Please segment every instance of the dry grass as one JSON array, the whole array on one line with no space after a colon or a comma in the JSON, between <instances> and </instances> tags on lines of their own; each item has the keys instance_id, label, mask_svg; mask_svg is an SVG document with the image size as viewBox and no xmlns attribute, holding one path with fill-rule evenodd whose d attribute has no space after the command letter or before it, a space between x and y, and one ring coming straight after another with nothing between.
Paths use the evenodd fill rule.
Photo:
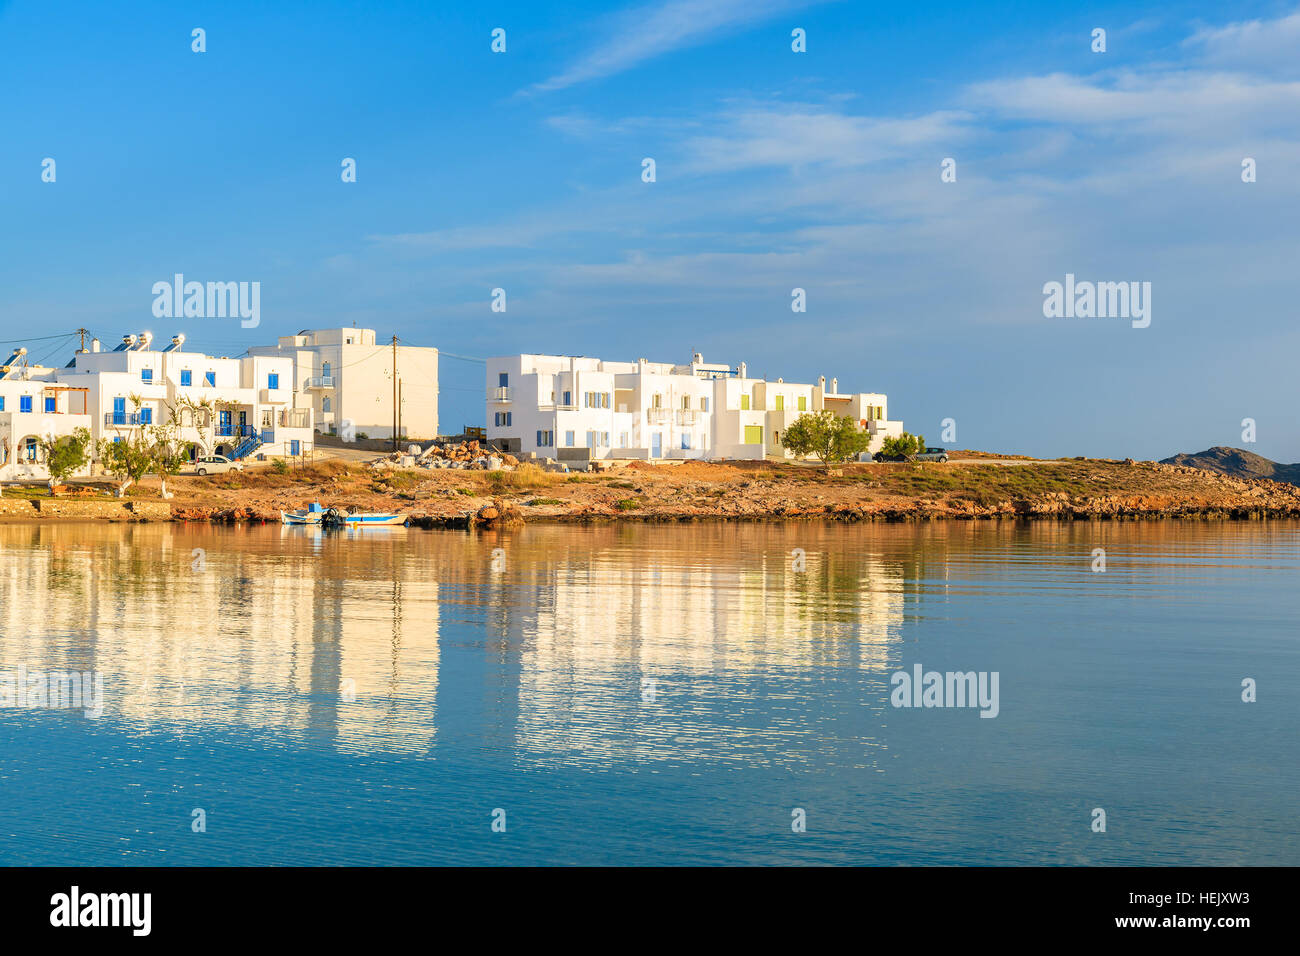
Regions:
<instances>
[{"instance_id":1,"label":"dry grass","mask_svg":"<svg viewBox=\"0 0 1300 956\"><path fill-rule=\"evenodd\" d=\"M529 490L552 487L561 481L561 477L554 473L549 472L530 462L520 464L515 470L491 472L487 474L487 486L494 493Z\"/></svg>"}]
</instances>

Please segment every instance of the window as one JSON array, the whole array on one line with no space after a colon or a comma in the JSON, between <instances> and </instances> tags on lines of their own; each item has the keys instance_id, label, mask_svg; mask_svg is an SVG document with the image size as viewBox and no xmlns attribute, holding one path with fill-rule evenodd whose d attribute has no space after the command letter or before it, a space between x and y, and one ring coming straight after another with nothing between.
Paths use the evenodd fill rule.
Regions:
<instances>
[{"instance_id":1,"label":"window","mask_svg":"<svg viewBox=\"0 0 1300 956\"><path fill-rule=\"evenodd\" d=\"M761 445L763 442L763 428L759 425L746 425L744 432L744 444L756 444Z\"/></svg>"},{"instance_id":2,"label":"window","mask_svg":"<svg viewBox=\"0 0 1300 956\"><path fill-rule=\"evenodd\" d=\"M180 385L183 387L188 387L192 385L192 372L189 370L182 370L180 373Z\"/></svg>"},{"instance_id":3,"label":"window","mask_svg":"<svg viewBox=\"0 0 1300 956\"><path fill-rule=\"evenodd\" d=\"M215 387L215 371L207 371L204 375L204 383L208 386Z\"/></svg>"},{"instance_id":4,"label":"window","mask_svg":"<svg viewBox=\"0 0 1300 956\"><path fill-rule=\"evenodd\" d=\"M575 433L571 430L565 432L565 443L566 447L574 447L575 442L574 439Z\"/></svg>"},{"instance_id":5,"label":"window","mask_svg":"<svg viewBox=\"0 0 1300 956\"><path fill-rule=\"evenodd\" d=\"M330 397L326 396L322 398L322 411L326 413L331 412L332 408L332 402Z\"/></svg>"},{"instance_id":6,"label":"window","mask_svg":"<svg viewBox=\"0 0 1300 956\"><path fill-rule=\"evenodd\" d=\"M536 444L540 447L549 447L554 445L554 436L552 431L548 430L538 430Z\"/></svg>"},{"instance_id":7,"label":"window","mask_svg":"<svg viewBox=\"0 0 1300 956\"><path fill-rule=\"evenodd\" d=\"M749 410L750 406L750 398L748 394L742 394L740 397L740 406L741 410Z\"/></svg>"},{"instance_id":8,"label":"window","mask_svg":"<svg viewBox=\"0 0 1300 956\"><path fill-rule=\"evenodd\" d=\"M20 413L32 413L32 396L20 396L20 404L19 409Z\"/></svg>"},{"instance_id":9,"label":"window","mask_svg":"<svg viewBox=\"0 0 1300 956\"><path fill-rule=\"evenodd\" d=\"M683 410L690 410L690 396L683 396L682 401L682 406L681 406Z\"/></svg>"},{"instance_id":10,"label":"window","mask_svg":"<svg viewBox=\"0 0 1300 956\"><path fill-rule=\"evenodd\" d=\"M563 399L562 404L567 406L572 404L572 395L571 391L564 391L562 397Z\"/></svg>"},{"instance_id":11,"label":"window","mask_svg":"<svg viewBox=\"0 0 1300 956\"><path fill-rule=\"evenodd\" d=\"M620 433L620 443L619 447L624 448L629 447L629 436L627 432L622 432L624 433Z\"/></svg>"},{"instance_id":12,"label":"window","mask_svg":"<svg viewBox=\"0 0 1300 956\"><path fill-rule=\"evenodd\" d=\"M145 406L140 409L140 423L146 425L152 424L152 407Z\"/></svg>"},{"instance_id":13,"label":"window","mask_svg":"<svg viewBox=\"0 0 1300 956\"><path fill-rule=\"evenodd\" d=\"M684 432L681 436L681 448L688 451L691 447L691 437L689 433Z\"/></svg>"},{"instance_id":14,"label":"window","mask_svg":"<svg viewBox=\"0 0 1300 956\"><path fill-rule=\"evenodd\" d=\"M0 396L0 411L5 411L5 398L2 396Z\"/></svg>"},{"instance_id":15,"label":"window","mask_svg":"<svg viewBox=\"0 0 1300 956\"><path fill-rule=\"evenodd\" d=\"M279 373L268 373L268 390L279 390Z\"/></svg>"},{"instance_id":16,"label":"window","mask_svg":"<svg viewBox=\"0 0 1300 956\"><path fill-rule=\"evenodd\" d=\"M37 439L30 436L24 440L22 452L22 456L27 462L32 463L36 462L37 458Z\"/></svg>"},{"instance_id":17,"label":"window","mask_svg":"<svg viewBox=\"0 0 1300 956\"><path fill-rule=\"evenodd\" d=\"M784 411L784 396L778 394L775 398L775 411Z\"/></svg>"},{"instance_id":18,"label":"window","mask_svg":"<svg viewBox=\"0 0 1300 956\"><path fill-rule=\"evenodd\" d=\"M354 344L353 343L353 338L350 337L345 339L345 344L350 345Z\"/></svg>"},{"instance_id":19,"label":"window","mask_svg":"<svg viewBox=\"0 0 1300 956\"><path fill-rule=\"evenodd\" d=\"M153 368L142 368L141 373L142 381L148 383L153 381Z\"/></svg>"},{"instance_id":20,"label":"window","mask_svg":"<svg viewBox=\"0 0 1300 956\"><path fill-rule=\"evenodd\" d=\"M495 424L497 427L508 426L512 425L512 412L499 412L495 414Z\"/></svg>"},{"instance_id":21,"label":"window","mask_svg":"<svg viewBox=\"0 0 1300 956\"><path fill-rule=\"evenodd\" d=\"M709 399L706 397L702 397L700 400L700 407L702 412L708 412L709 408Z\"/></svg>"},{"instance_id":22,"label":"window","mask_svg":"<svg viewBox=\"0 0 1300 956\"><path fill-rule=\"evenodd\" d=\"M662 395L658 394L654 394L652 400L652 407L657 409L662 407Z\"/></svg>"},{"instance_id":23,"label":"window","mask_svg":"<svg viewBox=\"0 0 1300 956\"><path fill-rule=\"evenodd\" d=\"M503 388L508 387L508 373L503 372L499 373L498 380L498 385Z\"/></svg>"},{"instance_id":24,"label":"window","mask_svg":"<svg viewBox=\"0 0 1300 956\"><path fill-rule=\"evenodd\" d=\"M807 410L807 396L798 396L798 410L802 412Z\"/></svg>"},{"instance_id":25,"label":"window","mask_svg":"<svg viewBox=\"0 0 1300 956\"><path fill-rule=\"evenodd\" d=\"M269 410L264 410L262 414L262 426L265 428L269 428L273 427L273 413Z\"/></svg>"},{"instance_id":26,"label":"window","mask_svg":"<svg viewBox=\"0 0 1300 956\"><path fill-rule=\"evenodd\" d=\"M290 450L289 448L290 455L295 457L301 455L301 442L295 439L290 441Z\"/></svg>"},{"instance_id":27,"label":"window","mask_svg":"<svg viewBox=\"0 0 1300 956\"><path fill-rule=\"evenodd\" d=\"M44 400L44 413L51 414L57 413L57 401L56 397L46 396Z\"/></svg>"}]
</instances>

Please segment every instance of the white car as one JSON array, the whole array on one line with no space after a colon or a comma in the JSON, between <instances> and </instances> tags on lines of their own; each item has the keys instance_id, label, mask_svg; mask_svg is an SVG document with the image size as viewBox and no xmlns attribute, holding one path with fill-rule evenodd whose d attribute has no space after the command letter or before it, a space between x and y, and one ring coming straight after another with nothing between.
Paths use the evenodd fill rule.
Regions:
<instances>
[{"instance_id":1,"label":"white car","mask_svg":"<svg viewBox=\"0 0 1300 956\"><path fill-rule=\"evenodd\" d=\"M221 455L199 457L195 462L195 473L201 476L211 474L220 474L232 471L243 471L244 467L243 462L233 461Z\"/></svg>"}]
</instances>

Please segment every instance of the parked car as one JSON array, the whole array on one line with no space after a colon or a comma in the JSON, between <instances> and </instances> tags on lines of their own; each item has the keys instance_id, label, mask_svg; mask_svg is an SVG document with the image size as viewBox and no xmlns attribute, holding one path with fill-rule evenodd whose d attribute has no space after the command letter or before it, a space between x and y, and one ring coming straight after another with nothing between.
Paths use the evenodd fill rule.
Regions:
<instances>
[{"instance_id":1,"label":"parked car","mask_svg":"<svg viewBox=\"0 0 1300 956\"><path fill-rule=\"evenodd\" d=\"M949 458L946 449L938 447L928 447L924 451L913 456L913 460L918 461L925 461L948 462Z\"/></svg>"},{"instance_id":2,"label":"parked car","mask_svg":"<svg viewBox=\"0 0 1300 956\"><path fill-rule=\"evenodd\" d=\"M201 476L211 474L220 474L232 471L243 471L244 467L242 462L234 461L224 456L218 455L199 457L195 463L195 473Z\"/></svg>"},{"instance_id":3,"label":"parked car","mask_svg":"<svg viewBox=\"0 0 1300 956\"><path fill-rule=\"evenodd\" d=\"M888 455L883 452L877 452L873 457L873 461L880 462L924 461L949 462L949 458L946 449L935 447L928 447L922 452L911 455Z\"/></svg>"}]
</instances>

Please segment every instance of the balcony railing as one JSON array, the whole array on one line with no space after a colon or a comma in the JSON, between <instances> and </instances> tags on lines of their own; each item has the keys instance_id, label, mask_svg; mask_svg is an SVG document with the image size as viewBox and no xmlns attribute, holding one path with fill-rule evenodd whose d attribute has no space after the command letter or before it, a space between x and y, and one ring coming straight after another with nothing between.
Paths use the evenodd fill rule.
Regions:
<instances>
[{"instance_id":1,"label":"balcony railing","mask_svg":"<svg viewBox=\"0 0 1300 956\"><path fill-rule=\"evenodd\" d=\"M512 402L512 388L508 386L502 386L488 389L488 397L489 401L504 403Z\"/></svg>"},{"instance_id":2,"label":"balcony railing","mask_svg":"<svg viewBox=\"0 0 1300 956\"><path fill-rule=\"evenodd\" d=\"M253 426L247 425L219 425L215 428L215 436L220 437L247 437L252 435L256 430Z\"/></svg>"},{"instance_id":3,"label":"balcony railing","mask_svg":"<svg viewBox=\"0 0 1300 956\"><path fill-rule=\"evenodd\" d=\"M657 424L664 424L669 423L672 419L672 410L661 408L650 408L646 410L648 423Z\"/></svg>"},{"instance_id":4,"label":"balcony railing","mask_svg":"<svg viewBox=\"0 0 1300 956\"><path fill-rule=\"evenodd\" d=\"M147 418L141 413L110 412L105 414L105 426L111 427L115 426L120 427L138 426L145 424L153 424L152 415Z\"/></svg>"},{"instance_id":5,"label":"balcony railing","mask_svg":"<svg viewBox=\"0 0 1300 956\"><path fill-rule=\"evenodd\" d=\"M697 423L698 419L698 414L696 410L680 409L676 413L676 420L678 425L693 425Z\"/></svg>"},{"instance_id":6,"label":"balcony railing","mask_svg":"<svg viewBox=\"0 0 1300 956\"><path fill-rule=\"evenodd\" d=\"M318 376L308 378L306 387L310 389L314 388L319 389L331 389L335 387L335 381L333 376Z\"/></svg>"}]
</instances>

